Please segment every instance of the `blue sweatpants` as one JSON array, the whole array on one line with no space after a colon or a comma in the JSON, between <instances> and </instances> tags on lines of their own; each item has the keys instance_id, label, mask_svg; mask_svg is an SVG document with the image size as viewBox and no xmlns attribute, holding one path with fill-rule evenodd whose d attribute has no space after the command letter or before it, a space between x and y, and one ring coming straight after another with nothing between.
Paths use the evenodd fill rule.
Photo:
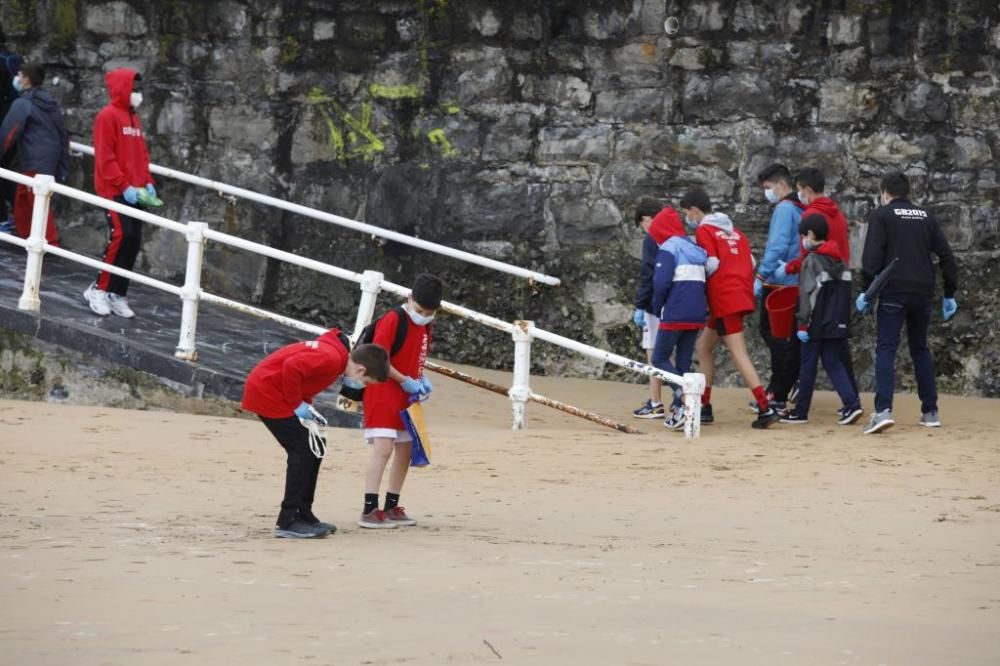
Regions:
<instances>
[{"instance_id":1,"label":"blue sweatpants","mask_svg":"<svg viewBox=\"0 0 1000 666\"><path fill-rule=\"evenodd\" d=\"M662 328L658 330L652 355L652 362L655 367L669 373L680 375L690 371L696 341L699 333L699 329L677 330L666 330ZM680 385L669 383L674 389L673 407L682 405ZM671 362L671 356L675 357L674 363Z\"/></svg>"},{"instance_id":2,"label":"blue sweatpants","mask_svg":"<svg viewBox=\"0 0 1000 666\"><path fill-rule=\"evenodd\" d=\"M823 365L841 400L843 407L855 408L860 406L860 401L844 359L848 342L847 338L831 338L829 339L812 339L802 344L799 377L799 395L793 413L803 418L807 418L811 404L819 361L822 360Z\"/></svg>"}]
</instances>

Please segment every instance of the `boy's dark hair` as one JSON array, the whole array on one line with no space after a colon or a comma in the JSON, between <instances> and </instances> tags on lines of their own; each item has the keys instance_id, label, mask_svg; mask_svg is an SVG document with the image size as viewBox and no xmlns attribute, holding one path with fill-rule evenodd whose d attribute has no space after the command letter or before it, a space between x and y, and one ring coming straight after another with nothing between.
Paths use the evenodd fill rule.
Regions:
<instances>
[{"instance_id":1,"label":"boy's dark hair","mask_svg":"<svg viewBox=\"0 0 1000 666\"><path fill-rule=\"evenodd\" d=\"M799 172L796 178L797 185L809 187L816 193L823 193L825 189L825 178L822 172L816 168L811 167L803 169Z\"/></svg>"},{"instance_id":2,"label":"boy's dark hair","mask_svg":"<svg viewBox=\"0 0 1000 666\"><path fill-rule=\"evenodd\" d=\"M19 72L30 81L32 87L37 87L41 86L45 78L45 70L41 65L34 63L24 63L19 68Z\"/></svg>"},{"instance_id":3,"label":"boy's dark hair","mask_svg":"<svg viewBox=\"0 0 1000 666\"><path fill-rule=\"evenodd\" d=\"M780 163L775 163L763 169L758 174L758 181L761 185L765 182L783 182L791 188L794 187L791 174L788 168L784 165Z\"/></svg>"},{"instance_id":4,"label":"boy's dark hair","mask_svg":"<svg viewBox=\"0 0 1000 666\"><path fill-rule=\"evenodd\" d=\"M411 296L416 303L424 308L435 310L439 308L441 304L443 287L441 281L433 275L424 273L417 276L413 284L411 291Z\"/></svg>"},{"instance_id":5,"label":"boy's dark hair","mask_svg":"<svg viewBox=\"0 0 1000 666\"><path fill-rule=\"evenodd\" d=\"M656 199L649 197L642 197L637 201L635 211L634 222L637 226L644 216L655 217L661 211L664 206Z\"/></svg>"},{"instance_id":6,"label":"boy's dark hair","mask_svg":"<svg viewBox=\"0 0 1000 666\"><path fill-rule=\"evenodd\" d=\"M829 226L825 218L821 214L815 213L804 217L800 220L799 227L799 235L806 236L809 231L812 231L816 240L826 241L829 231Z\"/></svg>"},{"instance_id":7,"label":"boy's dark hair","mask_svg":"<svg viewBox=\"0 0 1000 666\"><path fill-rule=\"evenodd\" d=\"M704 189L696 188L687 191L683 196L679 205L683 209L694 207L707 214L711 212L712 208L710 198L708 194Z\"/></svg>"},{"instance_id":8,"label":"boy's dark hair","mask_svg":"<svg viewBox=\"0 0 1000 666\"><path fill-rule=\"evenodd\" d=\"M880 187L881 191L885 192L894 197L907 197L910 192L910 180L902 171L894 170L885 174L881 181Z\"/></svg>"},{"instance_id":9,"label":"boy's dark hair","mask_svg":"<svg viewBox=\"0 0 1000 666\"><path fill-rule=\"evenodd\" d=\"M378 345L374 344L364 344L357 347L351 351L350 356L351 360L365 368L365 375L374 379L378 382L382 382L386 381L389 375L389 361L388 354L385 349Z\"/></svg>"}]
</instances>

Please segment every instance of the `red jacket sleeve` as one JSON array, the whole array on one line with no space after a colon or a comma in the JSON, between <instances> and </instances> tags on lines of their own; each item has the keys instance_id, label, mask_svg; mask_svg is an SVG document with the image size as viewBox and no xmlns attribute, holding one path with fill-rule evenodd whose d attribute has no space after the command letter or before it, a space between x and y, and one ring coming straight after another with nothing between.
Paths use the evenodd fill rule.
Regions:
<instances>
[{"instance_id":1,"label":"red jacket sleeve","mask_svg":"<svg viewBox=\"0 0 1000 666\"><path fill-rule=\"evenodd\" d=\"M305 347L302 351L287 358L282 366L281 383L281 392L286 405L293 410L303 401L310 402L316 393L305 386L307 382L314 387L321 384L323 389L332 384L343 371L346 364L346 356L331 354L321 349Z\"/></svg>"},{"instance_id":2,"label":"red jacket sleeve","mask_svg":"<svg viewBox=\"0 0 1000 666\"><path fill-rule=\"evenodd\" d=\"M95 160L100 164L100 172L104 181L111 183L121 194L129 185L128 179L118 163L116 151L116 142L118 138L117 128L112 113L99 113L94 123L94 138Z\"/></svg>"},{"instance_id":3,"label":"red jacket sleeve","mask_svg":"<svg viewBox=\"0 0 1000 666\"><path fill-rule=\"evenodd\" d=\"M695 238L696 244L706 251L709 257L718 257L718 253L712 232L705 227L699 226L695 232Z\"/></svg>"}]
</instances>

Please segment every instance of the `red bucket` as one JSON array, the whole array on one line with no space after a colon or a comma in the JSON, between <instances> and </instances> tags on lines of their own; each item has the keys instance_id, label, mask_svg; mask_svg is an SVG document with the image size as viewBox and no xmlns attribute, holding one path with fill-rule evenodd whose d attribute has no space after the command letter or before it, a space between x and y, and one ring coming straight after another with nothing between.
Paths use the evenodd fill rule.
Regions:
<instances>
[{"instance_id":1,"label":"red bucket","mask_svg":"<svg viewBox=\"0 0 1000 666\"><path fill-rule=\"evenodd\" d=\"M795 315L799 292L798 286L781 287L767 296L765 303L769 319L771 334L776 338L791 338L793 334Z\"/></svg>"}]
</instances>

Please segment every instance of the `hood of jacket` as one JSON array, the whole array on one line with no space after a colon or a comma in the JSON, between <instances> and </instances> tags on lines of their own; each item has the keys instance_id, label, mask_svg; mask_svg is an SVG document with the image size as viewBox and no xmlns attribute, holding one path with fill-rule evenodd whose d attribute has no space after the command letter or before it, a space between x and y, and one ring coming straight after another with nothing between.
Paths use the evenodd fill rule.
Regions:
<instances>
[{"instance_id":1,"label":"hood of jacket","mask_svg":"<svg viewBox=\"0 0 1000 666\"><path fill-rule=\"evenodd\" d=\"M32 88L21 93L20 97L29 101L40 110L46 113L52 113L58 110L58 106L55 100L46 90L39 88Z\"/></svg>"},{"instance_id":2,"label":"hood of jacket","mask_svg":"<svg viewBox=\"0 0 1000 666\"><path fill-rule=\"evenodd\" d=\"M342 332L337 328L332 328L319 336L318 341L321 343L335 345L341 345L339 338ZM347 350L349 353L350 349Z\"/></svg>"},{"instance_id":3,"label":"hood of jacket","mask_svg":"<svg viewBox=\"0 0 1000 666\"><path fill-rule=\"evenodd\" d=\"M106 73L105 78L106 85L112 105L127 111L130 109L130 97L134 86L134 82L137 72L128 68L119 68Z\"/></svg>"},{"instance_id":4,"label":"hood of jacket","mask_svg":"<svg viewBox=\"0 0 1000 666\"><path fill-rule=\"evenodd\" d=\"M815 254L837 261L844 262L844 258L840 248L836 242L831 240L826 240L817 249L812 251Z\"/></svg>"},{"instance_id":5,"label":"hood of jacket","mask_svg":"<svg viewBox=\"0 0 1000 666\"><path fill-rule=\"evenodd\" d=\"M658 246L663 244L666 240L674 236L684 236L684 230L679 214L672 208L668 207L663 209L653 218L648 232Z\"/></svg>"},{"instance_id":6,"label":"hood of jacket","mask_svg":"<svg viewBox=\"0 0 1000 666\"><path fill-rule=\"evenodd\" d=\"M831 220L838 216L839 210L836 204L831 198L823 196L815 199L806 207L806 211L803 215L804 218L806 214L815 212L823 215L827 220Z\"/></svg>"},{"instance_id":7,"label":"hood of jacket","mask_svg":"<svg viewBox=\"0 0 1000 666\"><path fill-rule=\"evenodd\" d=\"M732 233L734 227L730 218L725 213L712 213L705 216L700 223L702 225L708 225L717 227L728 233Z\"/></svg>"}]
</instances>

